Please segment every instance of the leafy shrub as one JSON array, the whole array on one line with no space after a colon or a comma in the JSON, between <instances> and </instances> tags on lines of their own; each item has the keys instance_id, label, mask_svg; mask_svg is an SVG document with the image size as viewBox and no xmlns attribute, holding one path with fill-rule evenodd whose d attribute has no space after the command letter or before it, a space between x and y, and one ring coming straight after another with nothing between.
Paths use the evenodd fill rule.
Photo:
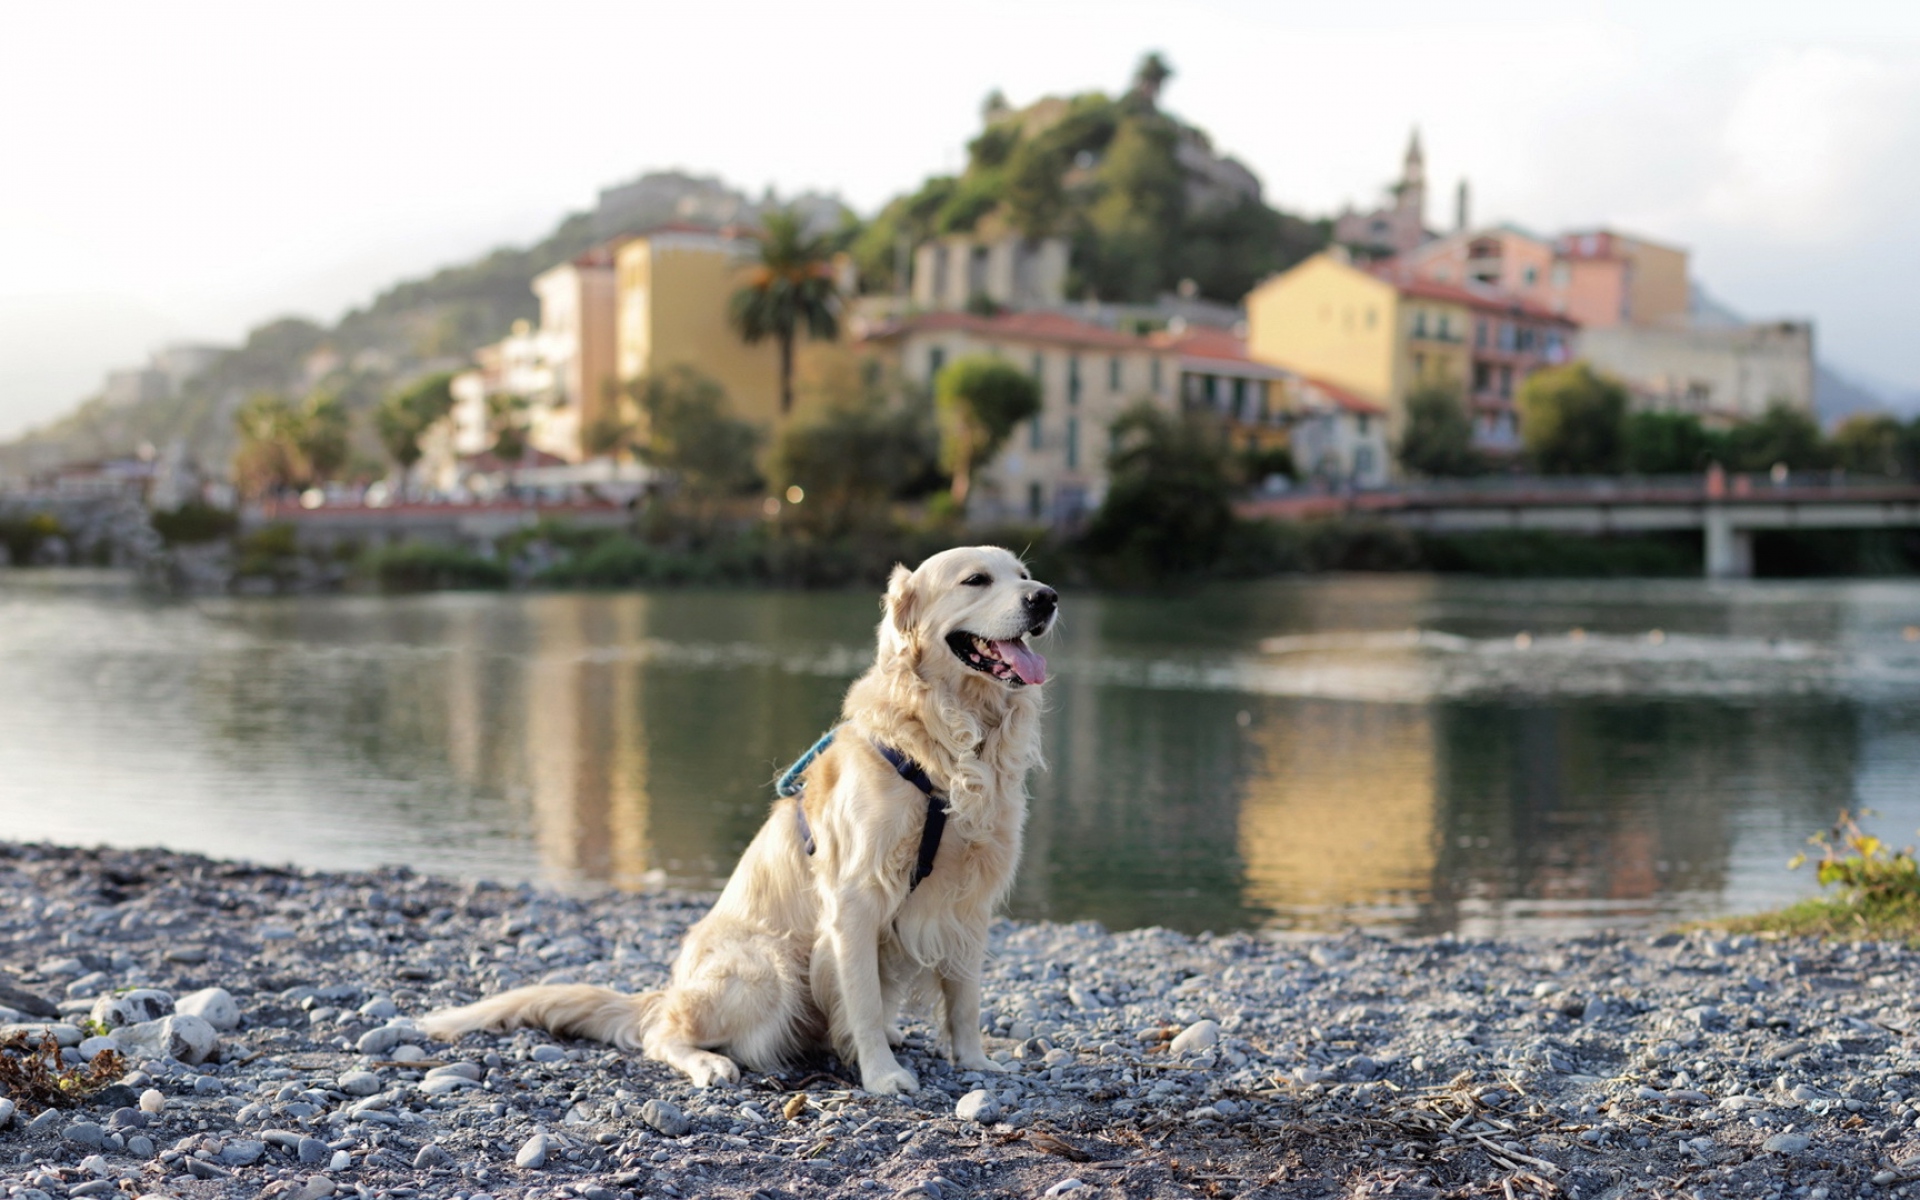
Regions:
<instances>
[{"instance_id":1,"label":"leafy shrub","mask_svg":"<svg viewBox=\"0 0 1920 1200\"><path fill-rule=\"evenodd\" d=\"M57 518L47 513L36 513L31 515L0 517L0 544L5 547L8 562L18 566L31 563L42 544L51 538L61 536L64 531Z\"/></svg>"},{"instance_id":2,"label":"leafy shrub","mask_svg":"<svg viewBox=\"0 0 1920 1200\"><path fill-rule=\"evenodd\" d=\"M240 526L237 513L198 501L189 501L174 509L154 511L150 518L152 526L167 544L175 545L204 543L232 537Z\"/></svg>"},{"instance_id":3,"label":"leafy shrub","mask_svg":"<svg viewBox=\"0 0 1920 1200\"><path fill-rule=\"evenodd\" d=\"M507 569L496 560L455 547L435 543L407 542L374 549L363 559L363 570L385 591L412 591L442 589L465 590L499 588L508 585Z\"/></svg>"}]
</instances>

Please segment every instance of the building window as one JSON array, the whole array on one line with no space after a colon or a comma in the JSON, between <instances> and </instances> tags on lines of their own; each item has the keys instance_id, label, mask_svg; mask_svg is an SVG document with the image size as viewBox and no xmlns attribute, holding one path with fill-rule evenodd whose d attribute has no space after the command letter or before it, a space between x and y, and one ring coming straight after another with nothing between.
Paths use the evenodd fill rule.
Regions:
<instances>
[{"instance_id":1,"label":"building window","mask_svg":"<svg viewBox=\"0 0 1920 1200\"><path fill-rule=\"evenodd\" d=\"M1074 470L1078 469L1079 429L1079 422L1077 416L1070 416L1067 421L1066 430L1065 459L1065 465L1068 470Z\"/></svg>"},{"instance_id":2,"label":"building window","mask_svg":"<svg viewBox=\"0 0 1920 1200\"><path fill-rule=\"evenodd\" d=\"M1268 423L1272 416L1269 399L1269 384L1265 381L1255 381L1254 386L1257 405L1257 412L1258 420L1262 423Z\"/></svg>"},{"instance_id":3,"label":"building window","mask_svg":"<svg viewBox=\"0 0 1920 1200\"><path fill-rule=\"evenodd\" d=\"M1068 357L1068 401L1070 405L1078 406L1081 388L1080 359L1076 353Z\"/></svg>"},{"instance_id":4,"label":"building window","mask_svg":"<svg viewBox=\"0 0 1920 1200\"><path fill-rule=\"evenodd\" d=\"M1427 362L1425 355L1416 353L1412 356L1413 374L1416 380L1423 380L1426 375Z\"/></svg>"},{"instance_id":5,"label":"building window","mask_svg":"<svg viewBox=\"0 0 1920 1200\"><path fill-rule=\"evenodd\" d=\"M1157 356L1151 359L1150 375L1151 379L1151 389L1156 395L1161 391L1163 382L1162 367L1162 360Z\"/></svg>"},{"instance_id":6,"label":"building window","mask_svg":"<svg viewBox=\"0 0 1920 1200\"><path fill-rule=\"evenodd\" d=\"M929 378L932 379L938 375L945 362L945 352L944 347L934 346L929 349L928 355L929 371Z\"/></svg>"},{"instance_id":7,"label":"building window","mask_svg":"<svg viewBox=\"0 0 1920 1200\"><path fill-rule=\"evenodd\" d=\"M1512 394L1512 368L1507 365L1501 365L1499 369L1499 393L1502 398L1510 398Z\"/></svg>"},{"instance_id":8,"label":"building window","mask_svg":"<svg viewBox=\"0 0 1920 1200\"><path fill-rule=\"evenodd\" d=\"M1365 327L1370 330L1376 326L1377 320L1377 311L1374 307L1370 306L1365 311Z\"/></svg>"},{"instance_id":9,"label":"building window","mask_svg":"<svg viewBox=\"0 0 1920 1200\"><path fill-rule=\"evenodd\" d=\"M1486 349L1488 342L1488 324L1484 319L1476 322L1475 337L1475 344L1477 348Z\"/></svg>"},{"instance_id":10,"label":"building window","mask_svg":"<svg viewBox=\"0 0 1920 1200\"><path fill-rule=\"evenodd\" d=\"M1353 474L1355 478L1362 478L1370 476L1373 471L1373 452L1372 447L1363 445L1355 448L1353 459Z\"/></svg>"},{"instance_id":11,"label":"building window","mask_svg":"<svg viewBox=\"0 0 1920 1200\"><path fill-rule=\"evenodd\" d=\"M1032 355L1031 373L1035 380L1039 381L1044 379L1044 356L1037 352Z\"/></svg>"},{"instance_id":12,"label":"building window","mask_svg":"<svg viewBox=\"0 0 1920 1200\"><path fill-rule=\"evenodd\" d=\"M1437 319L1437 338L1443 341L1450 340L1451 336L1450 321L1450 314L1440 313Z\"/></svg>"},{"instance_id":13,"label":"building window","mask_svg":"<svg viewBox=\"0 0 1920 1200\"><path fill-rule=\"evenodd\" d=\"M1043 447L1043 425L1040 417L1036 416L1030 421L1029 436L1029 448L1034 451L1040 451Z\"/></svg>"},{"instance_id":14,"label":"building window","mask_svg":"<svg viewBox=\"0 0 1920 1200\"><path fill-rule=\"evenodd\" d=\"M1412 336L1418 338L1425 338L1427 334L1427 315L1425 310L1416 310L1413 323Z\"/></svg>"},{"instance_id":15,"label":"building window","mask_svg":"<svg viewBox=\"0 0 1920 1200\"><path fill-rule=\"evenodd\" d=\"M1537 267L1529 265L1525 268L1523 273L1524 285L1530 287L1534 286L1538 280L1538 272Z\"/></svg>"},{"instance_id":16,"label":"building window","mask_svg":"<svg viewBox=\"0 0 1920 1200\"><path fill-rule=\"evenodd\" d=\"M1476 393L1485 393L1492 387L1492 369L1489 363L1483 362L1474 362L1472 372L1472 390Z\"/></svg>"},{"instance_id":17,"label":"building window","mask_svg":"<svg viewBox=\"0 0 1920 1200\"><path fill-rule=\"evenodd\" d=\"M1369 414L1362 413L1356 415L1356 431L1359 436L1364 437L1368 435L1370 419Z\"/></svg>"},{"instance_id":18,"label":"building window","mask_svg":"<svg viewBox=\"0 0 1920 1200\"><path fill-rule=\"evenodd\" d=\"M1247 417L1246 403L1247 403L1246 387L1247 380L1240 378L1235 378L1232 385L1232 417L1238 421L1244 421Z\"/></svg>"},{"instance_id":19,"label":"building window","mask_svg":"<svg viewBox=\"0 0 1920 1200\"><path fill-rule=\"evenodd\" d=\"M1117 392L1121 390L1122 384L1122 359L1117 354L1109 359L1109 390Z\"/></svg>"},{"instance_id":20,"label":"building window","mask_svg":"<svg viewBox=\"0 0 1920 1200\"><path fill-rule=\"evenodd\" d=\"M1038 482L1031 482L1028 489L1028 506L1030 518L1037 520L1041 518L1044 510L1044 489L1042 484Z\"/></svg>"}]
</instances>

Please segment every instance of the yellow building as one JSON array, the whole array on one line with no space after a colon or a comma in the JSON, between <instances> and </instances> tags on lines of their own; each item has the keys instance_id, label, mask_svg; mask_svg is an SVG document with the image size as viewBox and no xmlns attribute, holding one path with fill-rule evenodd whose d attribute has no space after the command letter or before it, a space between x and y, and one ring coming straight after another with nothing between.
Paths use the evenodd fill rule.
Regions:
<instances>
[{"instance_id":1,"label":"yellow building","mask_svg":"<svg viewBox=\"0 0 1920 1200\"><path fill-rule=\"evenodd\" d=\"M1336 386L1386 410L1389 438L1396 441L1405 425L1405 397L1424 384L1450 387L1459 391L1474 421L1476 439L1485 450L1516 449L1518 429L1514 398L1525 377L1541 367L1568 361L1575 324L1568 318L1494 288L1439 283L1390 264L1361 269L1332 251L1314 257L1258 286L1247 298L1248 354L1254 358Z\"/></svg>"},{"instance_id":2,"label":"yellow building","mask_svg":"<svg viewBox=\"0 0 1920 1200\"><path fill-rule=\"evenodd\" d=\"M728 322L728 300L742 282L742 269L756 248L750 239L690 226L667 226L622 243L616 254L617 372L622 384L678 366L690 367L718 381L727 392L734 415L756 423L773 424L779 411L779 361L777 345L770 339L751 346L744 343Z\"/></svg>"}]
</instances>

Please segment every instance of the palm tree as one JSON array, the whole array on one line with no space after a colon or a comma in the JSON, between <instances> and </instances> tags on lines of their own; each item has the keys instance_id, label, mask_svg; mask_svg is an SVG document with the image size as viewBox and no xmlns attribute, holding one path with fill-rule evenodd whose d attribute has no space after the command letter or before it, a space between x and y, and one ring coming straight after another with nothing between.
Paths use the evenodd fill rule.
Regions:
<instances>
[{"instance_id":1,"label":"palm tree","mask_svg":"<svg viewBox=\"0 0 1920 1200\"><path fill-rule=\"evenodd\" d=\"M781 414L792 411L793 343L802 326L810 337L826 341L838 337L841 297L832 271L830 239L807 234L800 216L787 210L767 213L759 236L760 255L745 284L730 297L729 318L737 333L750 345L769 337L777 339L780 351Z\"/></svg>"}]
</instances>

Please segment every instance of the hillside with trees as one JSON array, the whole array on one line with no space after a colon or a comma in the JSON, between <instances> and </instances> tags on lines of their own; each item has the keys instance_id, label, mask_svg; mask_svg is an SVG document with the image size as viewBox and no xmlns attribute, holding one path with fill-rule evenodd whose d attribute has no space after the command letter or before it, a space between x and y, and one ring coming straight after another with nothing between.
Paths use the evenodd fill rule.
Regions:
<instances>
[{"instance_id":1,"label":"hillside with trees","mask_svg":"<svg viewBox=\"0 0 1920 1200\"><path fill-rule=\"evenodd\" d=\"M1265 204L1258 179L1240 163L1215 151L1208 134L1161 109L1158 98L1172 70L1157 53L1143 59L1128 90L1115 98L1099 92L1047 98L1015 111L997 91L983 105L983 129L968 145L968 163L960 175L929 177L918 190L889 202L853 244L864 288L880 293L898 288L902 249L944 234L1015 232L1030 237L1062 236L1072 243L1069 295L1119 302L1148 302L1190 280L1202 297L1236 305L1257 281L1306 257L1327 244L1328 225L1287 215Z\"/></svg>"}]
</instances>

